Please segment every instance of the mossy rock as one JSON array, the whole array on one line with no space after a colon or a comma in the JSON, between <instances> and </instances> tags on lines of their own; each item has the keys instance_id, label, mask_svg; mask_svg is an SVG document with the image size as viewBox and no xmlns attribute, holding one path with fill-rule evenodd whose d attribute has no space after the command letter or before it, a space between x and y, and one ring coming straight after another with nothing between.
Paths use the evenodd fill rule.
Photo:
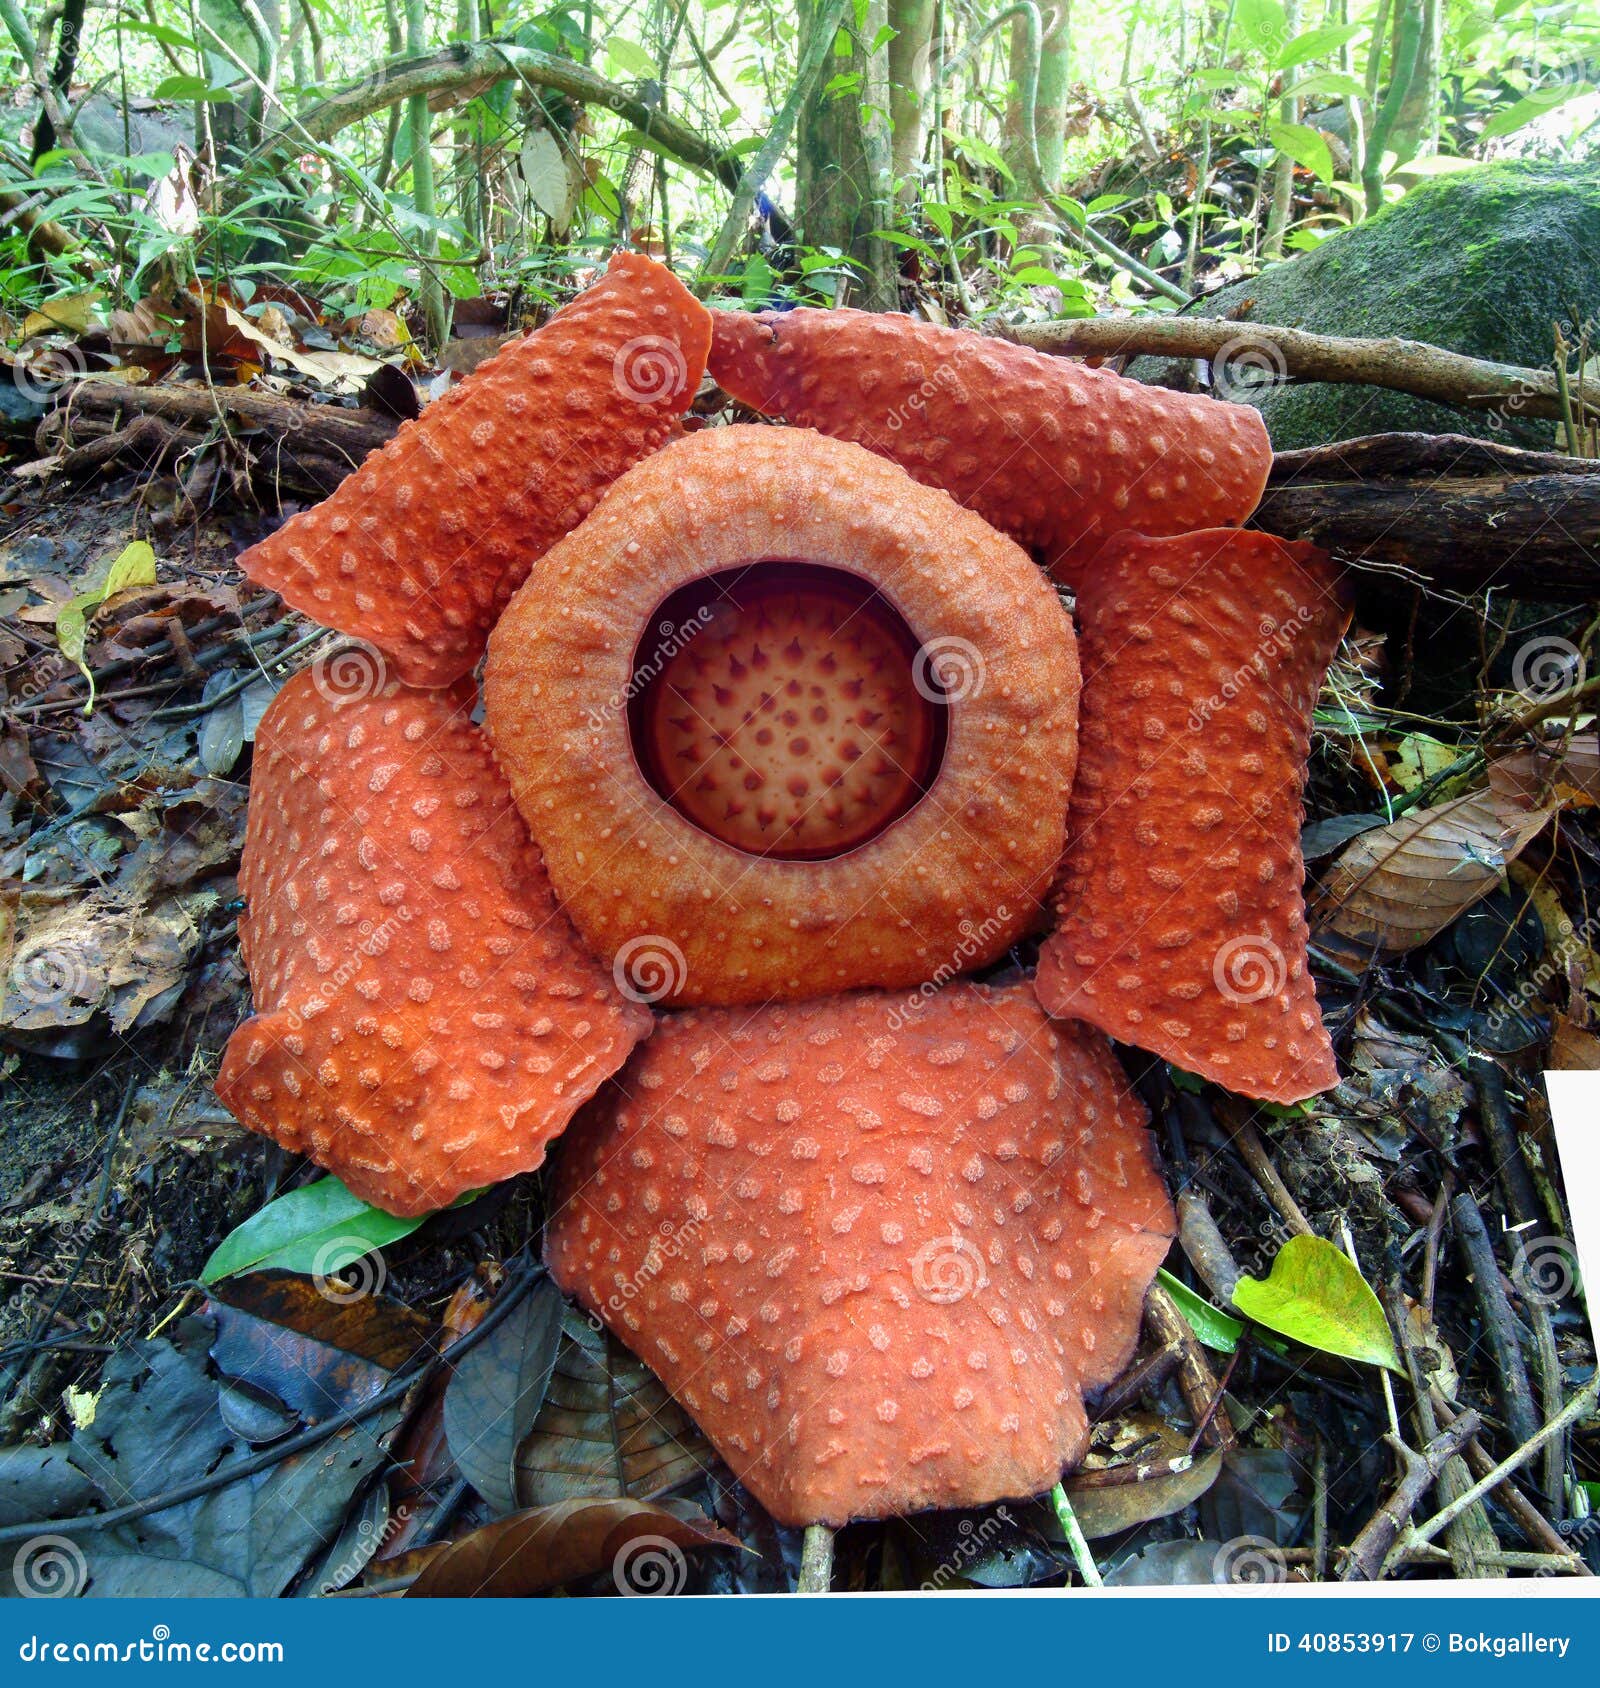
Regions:
<instances>
[{"instance_id":1,"label":"mossy rock","mask_svg":"<svg viewBox=\"0 0 1600 1688\"><path fill-rule=\"evenodd\" d=\"M1488 359L1535 367L1549 366L1556 321L1568 329L1574 308L1586 322L1600 321L1600 161L1577 165L1508 161L1431 179L1367 222L1331 237L1316 249L1208 296L1192 313L1357 337L1402 336ZM1500 420L1368 387L1317 383L1265 388L1258 401L1276 448L1285 451L1389 430L1462 433L1551 449L1557 424L1541 420ZM1168 360L1138 359L1130 373L1147 380L1162 380Z\"/></svg>"}]
</instances>

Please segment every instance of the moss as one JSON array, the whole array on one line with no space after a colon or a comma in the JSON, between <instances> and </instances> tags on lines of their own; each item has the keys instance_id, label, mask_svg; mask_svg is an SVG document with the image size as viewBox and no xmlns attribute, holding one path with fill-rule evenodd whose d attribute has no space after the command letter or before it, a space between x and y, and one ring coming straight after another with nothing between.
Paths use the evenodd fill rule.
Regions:
<instances>
[{"instance_id":1,"label":"moss","mask_svg":"<svg viewBox=\"0 0 1600 1688\"><path fill-rule=\"evenodd\" d=\"M1507 161L1424 182L1397 204L1312 251L1208 297L1195 313L1208 317L1245 316L1245 320L1338 335L1398 335L1501 361L1543 367L1553 354L1552 325L1577 311L1585 321L1600 318L1600 162L1580 166ZM1290 449L1389 430L1468 433L1536 446L1550 447L1556 424L1534 420L1494 425L1485 417L1369 388L1311 384L1268 390L1260 405L1277 449ZM1159 378L1160 363L1146 359L1132 370L1146 380Z\"/></svg>"}]
</instances>

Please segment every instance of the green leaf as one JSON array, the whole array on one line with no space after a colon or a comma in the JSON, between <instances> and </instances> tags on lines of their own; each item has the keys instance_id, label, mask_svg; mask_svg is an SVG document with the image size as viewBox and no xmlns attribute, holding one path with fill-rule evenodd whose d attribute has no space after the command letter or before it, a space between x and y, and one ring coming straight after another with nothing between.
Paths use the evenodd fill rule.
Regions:
<instances>
[{"instance_id":1,"label":"green leaf","mask_svg":"<svg viewBox=\"0 0 1600 1688\"><path fill-rule=\"evenodd\" d=\"M190 36L168 25L125 17L119 24L124 33L143 36L166 45L191 52L195 50L195 43Z\"/></svg>"},{"instance_id":2,"label":"green leaf","mask_svg":"<svg viewBox=\"0 0 1600 1688\"><path fill-rule=\"evenodd\" d=\"M774 286L775 276L771 266L760 253L751 253L745 262L740 280L741 294L747 303L762 303L770 297Z\"/></svg>"},{"instance_id":3,"label":"green leaf","mask_svg":"<svg viewBox=\"0 0 1600 1688\"><path fill-rule=\"evenodd\" d=\"M1236 28L1245 41L1272 61L1286 40L1288 33L1285 9L1279 0L1237 0L1235 15Z\"/></svg>"},{"instance_id":4,"label":"green leaf","mask_svg":"<svg viewBox=\"0 0 1600 1688\"><path fill-rule=\"evenodd\" d=\"M1219 1353L1233 1353L1244 1327L1242 1323L1215 1307L1163 1268L1156 1273L1158 1278L1201 1343Z\"/></svg>"},{"instance_id":5,"label":"green leaf","mask_svg":"<svg viewBox=\"0 0 1600 1688\"><path fill-rule=\"evenodd\" d=\"M1332 154L1327 142L1318 131L1306 125L1275 123L1269 126L1269 136L1277 150L1292 159L1294 163L1312 171L1321 180L1330 182L1334 173Z\"/></svg>"},{"instance_id":6,"label":"green leaf","mask_svg":"<svg viewBox=\"0 0 1600 1688\"><path fill-rule=\"evenodd\" d=\"M931 259L937 259L937 255L932 247L925 241L903 230L868 230L871 237L880 239L900 248L918 251Z\"/></svg>"},{"instance_id":7,"label":"green leaf","mask_svg":"<svg viewBox=\"0 0 1600 1688\"><path fill-rule=\"evenodd\" d=\"M1302 33L1291 40L1275 60L1274 69L1290 69L1302 64L1329 57L1341 46L1363 33L1364 25L1352 25L1320 27Z\"/></svg>"},{"instance_id":8,"label":"green leaf","mask_svg":"<svg viewBox=\"0 0 1600 1688\"><path fill-rule=\"evenodd\" d=\"M1402 1370L1389 1324L1377 1297L1348 1257L1332 1243L1314 1235L1295 1235L1280 1248L1265 1281L1242 1276L1232 1295L1236 1308L1258 1324L1319 1351L1370 1364L1382 1365L1398 1373Z\"/></svg>"},{"instance_id":9,"label":"green leaf","mask_svg":"<svg viewBox=\"0 0 1600 1688\"><path fill-rule=\"evenodd\" d=\"M422 1218L397 1218L358 1199L336 1178L328 1177L276 1199L230 1233L210 1256L201 1273L201 1281L208 1284L245 1271L270 1268L303 1273L332 1274L374 1250L408 1235L424 1223Z\"/></svg>"},{"instance_id":10,"label":"green leaf","mask_svg":"<svg viewBox=\"0 0 1600 1688\"><path fill-rule=\"evenodd\" d=\"M1017 285L1036 286L1061 287L1061 279L1054 272L1040 265L1028 265L1011 273L1010 280Z\"/></svg>"},{"instance_id":11,"label":"green leaf","mask_svg":"<svg viewBox=\"0 0 1600 1688\"><path fill-rule=\"evenodd\" d=\"M192 75L174 74L163 79L153 90L153 99L193 102L221 102L231 100L235 92L228 86L211 84L204 78Z\"/></svg>"},{"instance_id":12,"label":"green leaf","mask_svg":"<svg viewBox=\"0 0 1600 1688\"><path fill-rule=\"evenodd\" d=\"M55 628L59 648L79 669L89 682L89 693L84 712L87 716L92 710L95 699L94 677L83 659L90 618L114 595L130 588L156 585L156 559L152 548L146 541L134 541L124 548L112 563L102 585L69 600L58 613Z\"/></svg>"},{"instance_id":13,"label":"green leaf","mask_svg":"<svg viewBox=\"0 0 1600 1688\"><path fill-rule=\"evenodd\" d=\"M625 38L613 37L606 42L606 52L608 67L616 74L643 79L656 79L659 74L659 68L656 60L647 50L637 43Z\"/></svg>"},{"instance_id":14,"label":"green leaf","mask_svg":"<svg viewBox=\"0 0 1600 1688\"><path fill-rule=\"evenodd\" d=\"M953 217L950 207L938 201L926 201L923 207L923 214L927 221L944 239L950 239L953 227Z\"/></svg>"},{"instance_id":15,"label":"green leaf","mask_svg":"<svg viewBox=\"0 0 1600 1688\"><path fill-rule=\"evenodd\" d=\"M1590 84L1580 82L1558 84L1534 91L1513 105L1492 117L1479 134L1479 140L1484 141L1508 135L1555 109L1578 94L1589 91Z\"/></svg>"},{"instance_id":16,"label":"green leaf","mask_svg":"<svg viewBox=\"0 0 1600 1688\"><path fill-rule=\"evenodd\" d=\"M1283 89L1282 98L1306 98L1313 95L1340 98L1365 98L1365 87L1358 77L1340 71L1323 71L1313 73L1296 81Z\"/></svg>"}]
</instances>

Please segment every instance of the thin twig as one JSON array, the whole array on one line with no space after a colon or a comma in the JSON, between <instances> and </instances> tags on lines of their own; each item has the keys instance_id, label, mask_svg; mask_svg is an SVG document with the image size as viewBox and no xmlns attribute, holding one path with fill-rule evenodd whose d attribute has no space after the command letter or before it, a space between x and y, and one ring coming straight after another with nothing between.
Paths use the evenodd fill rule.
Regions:
<instances>
[{"instance_id":1,"label":"thin twig","mask_svg":"<svg viewBox=\"0 0 1600 1688\"><path fill-rule=\"evenodd\" d=\"M142 1500L101 1512L60 1519L24 1522L0 1528L0 1544L26 1540L43 1533L65 1534L100 1531L162 1511L228 1486L274 1466L290 1456L316 1448L340 1432L354 1427L384 1408L400 1402L436 1362L454 1364L486 1338L521 1300L543 1273L535 1269L508 1286L479 1324L450 1345L395 1378L374 1396L276 1444L257 1455Z\"/></svg>"},{"instance_id":2,"label":"thin twig","mask_svg":"<svg viewBox=\"0 0 1600 1688\"><path fill-rule=\"evenodd\" d=\"M1421 1526L1414 1526L1408 1533L1407 1546L1431 1540L1468 1506L1474 1503L1527 1462L1550 1438L1560 1434L1600 1406L1600 1378L1594 1378L1553 1418L1533 1437L1497 1465L1464 1494ZM1474 1435L1477 1428L1477 1415L1469 1411L1456 1421L1457 1426L1468 1420L1474 1420Z\"/></svg>"},{"instance_id":3,"label":"thin twig","mask_svg":"<svg viewBox=\"0 0 1600 1688\"><path fill-rule=\"evenodd\" d=\"M1069 1499L1062 1485L1058 1482L1051 1491L1050 1499L1081 1578L1088 1587L1103 1588L1103 1581Z\"/></svg>"},{"instance_id":4,"label":"thin twig","mask_svg":"<svg viewBox=\"0 0 1600 1688\"><path fill-rule=\"evenodd\" d=\"M830 1592L834 1550L834 1532L828 1525L812 1524L806 1528L803 1539L801 1561L796 1592L803 1593L825 1593Z\"/></svg>"},{"instance_id":5,"label":"thin twig","mask_svg":"<svg viewBox=\"0 0 1600 1688\"><path fill-rule=\"evenodd\" d=\"M1481 1425L1476 1413L1468 1411L1418 1453L1392 1437L1387 1439L1403 1466L1402 1478L1346 1550L1346 1562L1340 1578L1344 1581L1377 1581L1382 1575L1402 1529L1447 1462L1456 1455Z\"/></svg>"}]
</instances>

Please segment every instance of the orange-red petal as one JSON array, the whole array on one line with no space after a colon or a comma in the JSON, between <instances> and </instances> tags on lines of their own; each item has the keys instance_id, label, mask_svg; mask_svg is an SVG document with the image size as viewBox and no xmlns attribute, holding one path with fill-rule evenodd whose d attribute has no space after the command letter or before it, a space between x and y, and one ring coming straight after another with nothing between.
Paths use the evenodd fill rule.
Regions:
<instances>
[{"instance_id":1,"label":"orange-red petal","mask_svg":"<svg viewBox=\"0 0 1600 1688\"><path fill-rule=\"evenodd\" d=\"M472 669L501 610L540 555L588 514L600 492L623 471L672 437L700 382L709 346L710 315L665 268L636 253L615 255L605 276L535 333L506 347L374 453L324 503L300 514L240 557L246 574L310 617L378 647L408 684L446 686Z\"/></svg>"},{"instance_id":2,"label":"orange-red petal","mask_svg":"<svg viewBox=\"0 0 1600 1688\"><path fill-rule=\"evenodd\" d=\"M928 997L873 992L751 1011L710 1010L668 1016L620 1079L576 1123L559 1156L545 1253L552 1273L659 1375L741 1479L779 1521L804 1525L984 1503L1043 1492L1080 1457L1088 1435L1082 1392L1119 1374L1135 1346L1144 1295L1176 1228L1139 1104L1100 1034L1044 1017L1027 983L996 989L962 983Z\"/></svg>"},{"instance_id":3,"label":"orange-red petal","mask_svg":"<svg viewBox=\"0 0 1600 1688\"><path fill-rule=\"evenodd\" d=\"M857 443L901 464L915 479L940 488L1030 549L1059 579L1076 584L1103 537L1123 529L1163 536L1242 522L1258 504L1272 458L1260 414L1251 408L1161 389L975 333L916 322L906 316L843 310L801 309L755 315L715 311L710 373L731 396L759 411Z\"/></svg>"},{"instance_id":4,"label":"orange-red petal","mask_svg":"<svg viewBox=\"0 0 1600 1688\"><path fill-rule=\"evenodd\" d=\"M1348 617L1337 573L1321 551L1256 532L1214 531L1158 540L1123 534L1108 544L1078 594L1084 667L1080 761L1071 807L1056 930L1046 942L1035 986L1049 1011L1081 1019L1242 1094L1288 1104L1328 1089L1338 1077L1308 967L1300 833L1311 711Z\"/></svg>"},{"instance_id":5,"label":"orange-red petal","mask_svg":"<svg viewBox=\"0 0 1600 1688\"><path fill-rule=\"evenodd\" d=\"M418 1214L447 1205L463 1192L539 1166L548 1143L650 1030L649 1011L622 997L556 907L547 876L471 713L470 689L413 691L392 682L342 698L320 668L294 677L259 725L240 889L248 902L239 931L258 1011L231 1038L215 1089L241 1121L334 1172L360 1197L397 1214Z\"/></svg>"}]
</instances>

